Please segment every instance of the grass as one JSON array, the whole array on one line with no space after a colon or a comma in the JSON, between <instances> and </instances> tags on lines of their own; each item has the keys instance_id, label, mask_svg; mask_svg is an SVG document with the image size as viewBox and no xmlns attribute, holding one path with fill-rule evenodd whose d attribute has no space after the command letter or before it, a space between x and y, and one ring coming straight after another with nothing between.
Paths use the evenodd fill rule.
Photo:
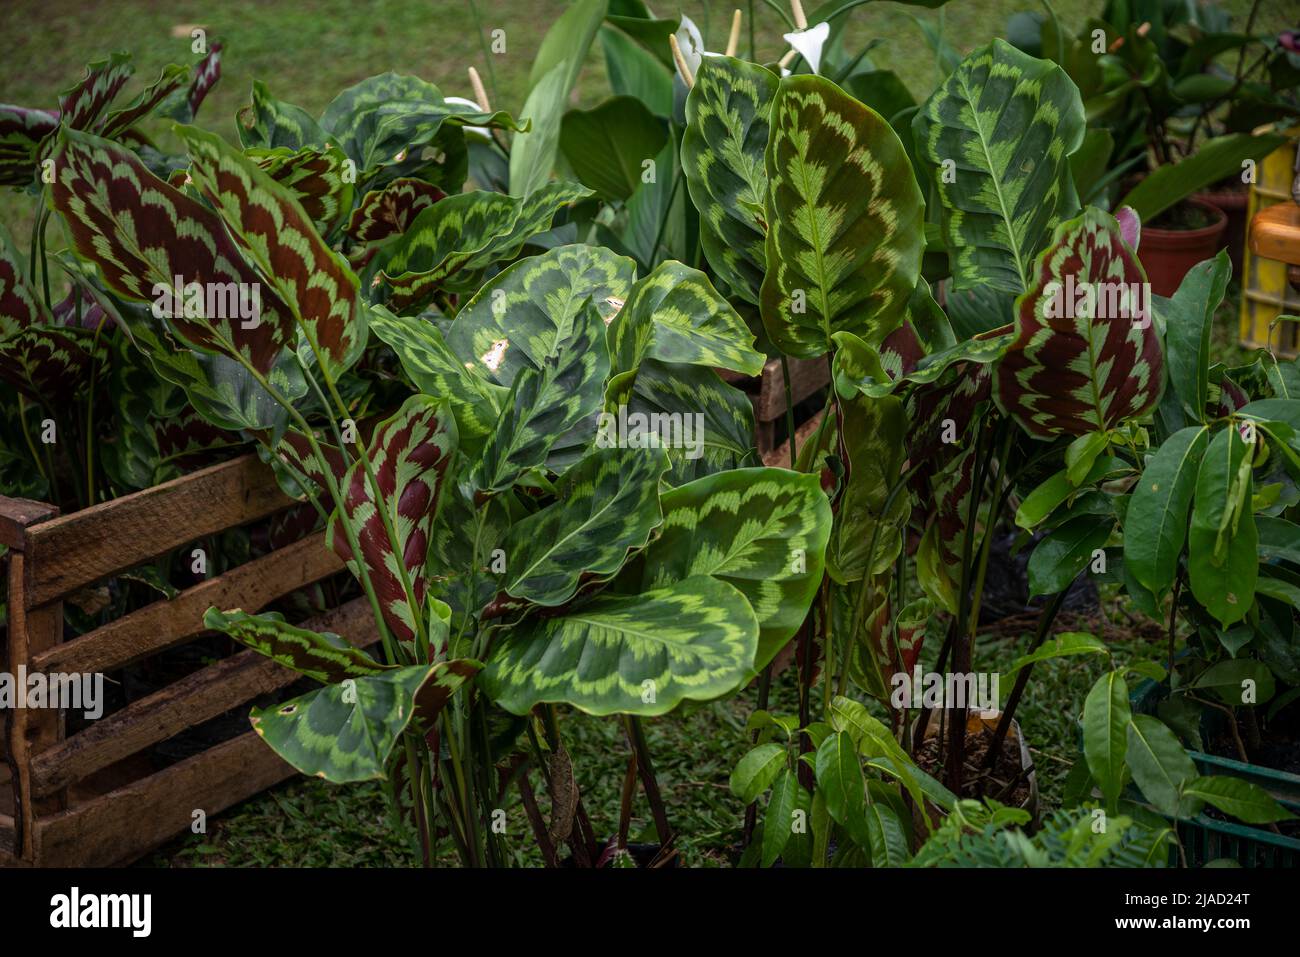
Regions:
<instances>
[{"instance_id":1,"label":"grass","mask_svg":"<svg viewBox=\"0 0 1300 957\"><path fill-rule=\"evenodd\" d=\"M0 102L53 107L59 91L80 79L86 63L120 49L135 53L137 74L126 95L157 75L164 63L190 61L190 31L196 24L224 43L223 78L202 108L201 123L234 140L236 111L246 103L253 77L265 80L274 95L318 114L339 90L372 74L389 70L416 74L438 84L447 95L470 95L465 69L476 64L488 79L494 106L519 111L527 91L527 75L546 26L568 5L562 0L478 0L484 30L504 29L507 48L487 66L469 2L403 2L399 0L291 2L106 0L92 5L75 0L6 0L0 15ZM378 785L336 786L299 778L209 819L207 833L179 838L143 862L153 866L388 866L414 862L410 845L388 828L384 798ZM751 690L729 701L684 709L671 717L647 722L649 742L686 865L724 865L738 839L743 807L727 788L727 777L749 739L743 729L754 699ZM856 9L851 40L884 39L871 56L877 67L895 70L917 96L925 95L939 78L934 59L914 19L936 24L942 14L946 38L962 53L1001 34L1011 13L1036 6L1028 0L953 0L943 12L884 1ZM1077 658L1040 665L1019 716L1034 754L1045 808L1060 802L1064 778L1077 757L1076 712L1106 662L1095 658ZM587 808L615 812L628 749L618 722L570 713L562 723ZM695 2L680 5L703 28L709 49L723 46L733 4ZM0 193L0 220L21 238L31 229L33 200L14 189ZM783 25L761 1L753 4L760 56L774 60L783 48ZM576 93L577 103L596 103L608 93L602 56L593 50ZM525 863L537 861L522 813L514 803L507 810L507 839ZM1024 636L981 643L979 667L1006 667L1024 643ZM788 672L774 687L774 709L794 711L793 674ZM1076 30L1101 3L1095 2L1058 10L1066 29ZM1285 0L1265 2L1259 23L1264 26L1289 26ZM1116 657L1152 655L1152 649L1136 640L1115 643ZM1219 339L1226 350L1235 339L1235 313L1221 318ZM651 832L642 802L633 834ZM610 834L617 822L596 816L597 832ZM1240 18L1250 0L1231 0L1225 5ZM676 8L673 4L655 3L661 14Z\"/></svg>"}]
</instances>

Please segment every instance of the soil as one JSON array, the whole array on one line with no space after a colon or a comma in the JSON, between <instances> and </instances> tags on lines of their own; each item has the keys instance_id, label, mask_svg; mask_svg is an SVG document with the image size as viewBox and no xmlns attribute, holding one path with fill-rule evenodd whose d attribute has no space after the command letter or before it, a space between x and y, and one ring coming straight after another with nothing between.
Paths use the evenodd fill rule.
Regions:
<instances>
[{"instance_id":1,"label":"soil","mask_svg":"<svg viewBox=\"0 0 1300 957\"><path fill-rule=\"evenodd\" d=\"M1179 203L1158 215L1145 226L1152 228L1179 231L1189 231L1204 228L1215 224L1216 218L1199 206L1188 203Z\"/></svg>"},{"instance_id":2,"label":"soil","mask_svg":"<svg viewBox=\"0 0 1300 957\"><path fill-rule=\"evenodd\" d=\"M1003 741L1000 756L991 772L985 772L984 766L994 733L992 729L982 728L972 737L968 731L961 798L977 798L981 796L992 798L1004 804L1019 807L1024 806L1030 798L1031 792L1027 770L1022 777L1020 744L1009 736ZM943 779L943 753L946 743L946 731L941 742L941 734L929 735L913 758L920 768L939 780ZM1004 793L1008 785L1014 781L1014 785L1009 793ZM931 716L931 722L937 722L938 714Z\"/></svg>"}]
</instances>

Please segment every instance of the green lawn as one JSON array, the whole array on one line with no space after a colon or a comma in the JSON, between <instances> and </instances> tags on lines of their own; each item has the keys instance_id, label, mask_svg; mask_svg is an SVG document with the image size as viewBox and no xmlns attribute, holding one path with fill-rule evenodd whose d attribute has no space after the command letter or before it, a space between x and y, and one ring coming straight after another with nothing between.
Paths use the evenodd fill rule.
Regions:
<instances>
[{"instance_id":1,"label":"green lawn","mask_svg":"<svg viewBox=\"0 0 1300 957\"><path fill-rule=\"evenodd\" d=\"M471 3L326 0L310 2L100 0L6 0L0 13L0 101L32 106L54 107L57 92L80 78L85 63L121 49L136 54L137 83L151 80L165 63L190 61L190 28L199 24L224 43L223 79L204 105L200 120L233 140L234 118L256 76L277 96L317 113L342 87L388 69L421 75L452 95L471 95L465 69L475 64L489 81L495 107L518 111L526 93L526 76L546 26L566 7L564 0L478 0L482 29L504 29L507 49L486 63ZM180 838L144 862L153 865L388 865L413 862L409 849L387 829L383 797L377 786L336 787L314 780L297 779L209 820L209 834ZM754 698L749 691L728 702L695 707L649 723L649 738L686 864L724 864L737 838L743 809L725 783L748 738L743 729ZM1077 755L1075 717L1104 662L1076 658L1042 666L1019 713L1037 763L1045 807L1059 802L1063 779ZM614 830L618 796L627 750L618 721L570 714L562 721L582 791L598 833ZM872 58L879 67L894 69L918 95L925 95L938 77L931 53L912 17L936 23L941 12L882 1L855 11L855 39L883 38ZM1027 0L953 0L943 12L946 38L962 52L1003 34L1010 13L1035 6ZM733 4L693 1L681 7L705 29L708 47L722 47ZM780 20L761 0L753 4L760 55L774 59L783 48ZM0 197L0 217L25 246L32 199L7 189ZM595 103L608 93L600 53L593 51L576 93L580 102ZM981 667L1004 666L1015 657L1023 635L983 643ZM523 860L537 861L518 806L508 808L509 833ZM1262 6L1261 26L1288 26L1290 0L1270 0ZM1060 8L1066 28L1078 28L1101 0ZM788 671L774 687L776 706L793 710L793 674ZM1117 643L1117 654L1153 655L1139 640ZM1228 0L1228 8L1243 13L1248 0ZM650 827L641 804L636 828ZM675 5L652 3L662 15Z\"/></svg>"}]
</instances>

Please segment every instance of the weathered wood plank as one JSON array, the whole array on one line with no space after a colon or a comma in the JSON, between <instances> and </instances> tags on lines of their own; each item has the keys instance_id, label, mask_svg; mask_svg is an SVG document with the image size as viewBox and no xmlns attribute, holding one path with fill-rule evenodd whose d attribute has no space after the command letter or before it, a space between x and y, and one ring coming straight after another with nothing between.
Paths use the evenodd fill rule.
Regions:
<instances>
[{"instance_id":1,"label":"weathered wood plank","mask_svg":"<svg viewBox=\"0 0 1300 957\"><path fill-rule=\"evenodd\" d=\"M0 496L0 543L16 550L22 550L25 544L26 530L29 526L52 519L60 513L56 506L33 500Z\"/></svg>"},{"instance_id":2,"label":"weathered wood plank","mask_svg":"<svg viewBox=\"0 0 1300 957\"><path fill-rule=\"evenodd\" d=\"M796 453L803 448L805 443L810 440L820 424L824 416L824 410L819 410L816 414L796 429ZM789 442L785 441L770 451L763 453L762 457L765 465L788 468L790 459Z\"/></svg>"},{"instance_id":3,"label":"weathered wood plank","mask_svg":"<svg viewBox=\"0 0 1300 957\"><path fill-rule=\"evenodd\" d=\"M755 417L758 422L768 422L783 416L786 410L784 379L779 359L771 359L766 363L761 378L760 390L755 402ZM829 383L830 377L826 358L821 357L814 359L789 359L792 398L796 405Z\"/></svg>"},{"instance_id":4,"label":"weathered wood plank","mask_svg":"<svg viewBox=\"0 0 1300 957\"><path fill-rule=\"evenodd\" d=\"M39 819L35 836L35 862L44 867L82 866L91 867L128 863L190 827L194 810L201 809L209 817L293 775L295 771L250 731L143 779L55 815Z\"/></svg>"},{"instance_id":5,"label":"weathered wood plank","mask_svg":"<svg viewBox=\"0 0 1300 957\"><path fill-rule=\"evenodd\" d=\"M191 541L269 515L293 502L277 486L272 471L251 454L179 478L166 483L30 527L26 534L25 550L29 557L27 607L36 607L66 595L83 586L156 557Z\"/></svg>"},{"instance_id":6,"label":"weathered wood plank","mask_svg":"<svg viewBox=\"0 0 1300 957\"><path fill-rule=\"evenodd\" d=\"M16 848L16 831L14 819L8 815L0 814L0 855L14 855ZM0 867L5 864L4 858L0 856Z\"/></svg>"},{"instance_id":7,"label":"weathered wood plank","mask_svg":"<svg viewBox=\"0 0 1300 957\"><path fill-rule=\"evenodd\" d=\"M343 563L324 543L324 532L320 532L187 589L172 599L155 602L92 631L35 656L31 667L42 672L93 673L111 670L180 643L204 630L201 618L209 607L240 608L252 613L294 589L319 580L342 569Z\"/></svg>"},{"instance_id":8,"label":"weathered wood plank","mask_svg":"<svg viewBox=\"0 0 1300 957\"><path fill-rule=\"evenodd\" d=\"M253 698L290 685L300 677L297 673L249 649L207 666L99 720L56 746L33 757L30 788L37 798L67 786L134 753L221 714ZM334 632L363 647L379 640L367 600L359 598L303 624L303 628Z\"/></svg>"}]
</instances>

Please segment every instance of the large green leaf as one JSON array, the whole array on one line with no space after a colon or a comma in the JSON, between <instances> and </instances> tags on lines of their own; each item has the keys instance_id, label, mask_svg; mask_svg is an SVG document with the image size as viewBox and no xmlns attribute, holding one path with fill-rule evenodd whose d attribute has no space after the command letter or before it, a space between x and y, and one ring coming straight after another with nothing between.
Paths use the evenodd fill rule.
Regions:
<instances>
[{"instance_id":1,"label":"large green leaf","mask_svg":"<svg viewBox=\"0 0 1300 957\"><path fill-rule=\"evenodd\" d=\"M417 621L423 610L426 591L425 566L431 527L449 457L456 447L455 422L439 399L417 394L409 398L395 415L379 424L369 442L368 457L379 488L374 489L359 458L351 464L341 483L344 501L341 513L337 508L328 527L327 542L340 557L351 563L364 562L388 626L399 640L412 640L418 632ZM354 556L342 524L344 520L351 526L363 554ZM385 516L397 539L396 550L385 526ZM407 593L405 582L410 583L412 595Z\"/></svg>"},{"instance_id":2,"label":"large green leaf","mask_svg":"<svg viewBox=\"0 0 1300 957\"><path fill-rule=\"evenodd\" d=\"M66 129L55 157L56 180L51 189L53 206L63 217L76 254L98 266L108 287L119 296L138 302L151 302L169 318L172 327L193 346L222 355L239 356L264 374L274 366L283 347L297 342L293 316L274 290L264 287L257 273L245 263L218 217L208 208L153 176L134 153L109 141ZM240 291L247 293L243 303L252 304L252 292L260 289L260 311L255 322L241 320ZM221 302L211 292L222 291ZM178 276L183 289L175 288Z\"/></svg>"},{"instance_id":3,"label":"large green leaf","mask_svg":"<svg viewBox=\"0 0 1300 957\"><path fill-rule=\"evenodd\" d=\"M1075 579L1094 559L1096 552L1104 547L1114 528L1114 517L1106 515L1082 515L1071 519L1049 532L1035 547L1028 564L1029 593L1031 597L1041 595L1052 595L1066 590Z\"/></svg>"},{"instance_id":4,"label":"large green leaf","mask_svg":"<svg viewBox=\"0 0 1300 957\"><path fill-rule=\"evenodd\" d=\"M592 194L585 188L569 183L555 182L535 190L526 200L490 192L474 191L451 196L420 212L402 237L394 241L377 280L389 284L392 304L401 312L426 303L439 287L459 292L477 287L479 274L490 264L515 257L529 237L548 229L557 211L564 205Z\"/></svg>"},{"instance_id":5,"label":"large green leaf","mask_svg":"<svg viewBox=\"0 0 1300 957\"><path fill-rule=\"evenodd\" d=\"M564 702L590 714L625 713L656 716L672 710L682 699L711 700L735 690L751 674L760 627L746 598L730 584L708 576L697 576L631 596L603 596L558 617L527 619L498 636L478 684L495 703L513 713L524 714L541 702Z\"/></svg>"},{"instance_id":6,"label":"large green leaf","mask_svg":"<svg viewBox=\"0 0 1300 957\"><path fill-rule=\"evenodd\" d=\"M504 589L510 595L540 605L558 606L572 598L581 583L611 576L621 568L631 550L643 547L662 519L659 497L659 480L669 465L667 454L659 448L605 448L592 451L562 477L557 486L557 501L513 525L503 547L507 562Z\"/></svg>"},{"instance_id":7,"label":"large green leaf","mask_svg":"<svg viewBox=\"0 0 1300 957\"><path fill-rule=\"evenodd\" d=\"M637 100L627 96L615 96L588 110L574 109L563 115L560 136L560 148L577 178L607 201L626 201L641 184L646 162L653 159L665 145L668 135L666 125Z\"/></svg>"},{"instance_id":8,"label":"large green leaf","mask_svg":"<svg viewBox=\"0 0 1300 957\"><path fill-rule=\"evenodd\" d=\"M1235 426L1219 432L1211 442L1201 461L1197 476L1194 502L1188 537L1188 579L1193 596L1225 627L1243 619L1253 605L1258 571L1257 543L1258 534L1252 509L1253 478L1250 466L1254 446L1245 442Z\"/></svg>"},{"instance_id":9,"label":"large green leaf","mask_svg":"<svg viewBox=\"0 0 1300 957\"><path fill-rule=\"evenodd\" d=\"M1127 741L1126 758L1134 780L1145 798L1160 811L1169 816L1187 817L1193 815L1199 808L1199 801L1187 795L1186 789L1198 777L1195 765L1171 730L1156 718L1146 715L1134 715L1127 727Z\"/></svg>"},{"instance_id":10,"label":"large green leaf","mask_svg":"<svg viewBox=\"0 0 1300 957\"><path fill-rule=\"evenodd\" d=\"M712 286L705 274L675 261L665 261L633 285L625 304L611 322L608 333L612 366L616 374L637 369L643 358L649 357L667 362L701 365L727 369L755 376L761 373L766 358L752 347L753 337L740 317L730 305Z\"/></svg>"},{"instance_id":11,"label":"large green leaf","mask_svg":"<svg viewBox=\"0 0 1300 957\"><path fill-rule=\"evenodd\" d=\"M812 358L830 351L832 334L845 329L876 346L901 322L919 275L924 242L922 197L900 140L885 120L820 76L802 75L783 78L772 107L772 125L765 161L768 183L766 207L769 228L766 246L767 271L760 295L763 322L773 342L789 356Z\"/></svg>"},{"instance_id":12,"label":"large green leaf","mask_svg":"<svg viewBox=\"0 0 1300 957\"><path fill-rule=\"evenodd\" d=\"M215 135L190 126L175 129L190 152L192 179L217 210L264 277L291 312L311 346L299 348L304 361L314 360L335 381L364 353L367 339L366 310L361 307L357 279L343 259L328 247L293 194L245 156Z\"/></svg>"},{"instance_id":13,"label":"large green leaf","mask_svg":"<svg viewBox=\"0 0 1300 957\"><path fill-rule=\"evenodd\" d=\"M700 215L700 242L711 267L736 295L757 304L766 268L767 215L765 210L767 179L764 155L767 148L771 105L780 81L777 76L761 66L726 56L704 58L685 105L686 128L681 143L682 168L692 200Z\"/></svg>"},{"instance_id":14,"label":"large green leaf","mask_svg":"<svg viewBox=\"0 0 1300 957\"><path fill-rule=\"evenodd\" d=\"M1294 819L1295 815L1290 812L1263 789L1241 778L1227 775L1208 777L1198 777L1185 787L1185 793L1194 798L1200 799L1249 824L1265 824Z\"/></svg>"},{"instance_id":15,"label":"large green leaf","mask_svg":"<svg viewBox=\"0 0 1300 957\"><path fill-rule=\"evenodd\" d=\"M1159 598L1171 587L1188 530L1188 519L1199 468L1207 446L1209 433L1205 427L1187 427L1169 437L1148 460L1142 476L1136 484L1125 516L1124 553L1125 567L1140 584Z\"/></svg>"},{"instance_id":16,"label":"large green leaf","mask_svg":"<svg viewBox=\"0 0 1300 957\"><path fill-rule=\"evenodd\" d=\"M1198 263L1189 270L1171 300L1157 300L1163 314L1170 384L1192 422L1206 421L1209 388L1210 347L1214 315L1223 299L1231 272L1231 265L1226 250L1221 250L1215 258Z\"/></svg>"},{"instance_id":17,"label":"large green leaf","mask_svg":"<svg viewBox=\"0 0 1300 957\"><path fill-rule=\"evenodd\" d=\"M729 784L732 793L747 803L753 802L767 790L787 766L787 753L784 745L768 742L756 746L743 755L730 775Z\"/></svg>"},{"instance_id":18,"label":"large green leaf","mask_svg":"<svg viewBox=\"0 0 1300 957\"><path fill-rule=\"evenodd\" d=\"M1105 212L1090 206L1082 215L1060 226L1051 245L1038 256L1027 291L1017 299L1016 337L997 366L993 392L999 406L1033 436L1046 438L1106 431L1127 420L1140 417L1158 403L1164 384L1164 363L1160 338L1142 291L1147 288L1145 273L1131 249L1123 241L1118 222Z\"/></svg>"},{"instance_id":19,"label":"large green leaf","mask_svg":"<svg viewBox=\"0 0 1300 957\"><path fill-rule=\"evenodd\" d=\"M707 574L733 585L744 595L756 615L761 629L755 668L762 669L800 627L822 579L823 560L831 524L830 505L815 476L774 468L747 468L721 472L684 484L662 496L664 521L659 535L645 551L641 587L654 588Z\"/></svg>"},{"instance_id":20,"label":"large green leaf","mask_svg":"<svg viewBox=\"0 0 1300 957\"><path fill-rule=\"evenodd\" d=\"M417 711L417 700L432 681L438 685L443 699L472 676L475 668L465 667L462 661L397 668L332 684L281 704L251 710L250 720L256 733L282 758L303 773L339 783L385 778L387 761L397 741Z\"/></svg>"},{"instance_id":21,"label":"large green leaf","mask_svg":"<svg viewBox=\"0 0 1300 957\"><path fill-rule=\"evenodd\" d=\"M1240 175L1246 160L1260 161L1285 142L1285 136L1278 133L1257 134L1233 133L1210 139L1178 162L1160 167L1147 176L1120 200L1120 205L1132 207L1143 221L1150 220L1192 194L1226 178Z\"/></svg>"},{"instance_id":22,"label":"large green leaf","mask_svg":"<svg viewBox=\"0 0 1300 957\"><path fill-rule=\"evenodd\" d=\"M956 286L967 289L983 286L1018 294L1033 284L1033 260L1048 243L1059 223L1075 214L1078 204L1068 159L1081 145L1085 126L1083 107L1077 87L1059 66L1026 55L998 38L968 55L920 109L913 122L917 149L931 165L931 176L942 202L943 230Z\"/></svg>"},{"instance_id":23,"label":"large green leaf","mask_svg":"<svg viewBox=\"0 0 1300 957\"><path fill-rule=\"evenodd\" d=\"M831 575L838 582L845 583L875 576L892 566L903 544L903 531L910 513L910 498L905 492L896 494L886 510L890 490L899 481L907 455L904 439L907 427L902 401L892 395L876 399L861 396L841 402L841 448L846 457L847 475L837 510L827 560Z\"/></svg>"},{"instance_id":24,"label":"large green leaf","mask_svg":"<svg viewBox=\"0 0 1300 957\"><path fill-rule=\"evenodd\" d=\"M238 130L241 144L247 148L300 150L305 147L324 147L328 137L312 116L300 107L274 99L263 82L254 79L252 86L251 105L240 110Z\"/></svg>"},{"instance_id":25,"label":"large green leaf","mask_svg":"<svg viewBox=\"0 0 1300 957\"><path fill-rule=\"evenodd\" d=\"M1132 717L1128 697L1128 687L1120 671L1108 671L1095 683L1085 699L1082 722L1084 755L1090 772L1100 788L1110 808L1114 808L1123 787L1126 771L1128 726Z\"/></svg>"},{"instance_id":26,"label":"large green leaf","mask_svg":"<svg viewBox=\"0 0 1300 957\"><path fill-rule=\"evenodd\" d=\"M870 844L866 837L864 813L866 796L862 770L855 742L847 732L837 732L826 737L816 751L815 771L818 790L824 797L831 818L849 830L862 846L869 848Z\"/></svg>"},{"instance_id":27,"label":"large green leaf","mask_svg":"<svg viewBox=\"0 0 1300 957\"><path fill-rule=\"evenodd\" d=\"M224 633L249 648L299 673L325 684L336 684L346 679L381 673L394 667L377 662L362 650L334 633L313 631L288 624L280 613L251 615L239 609L224 612L214 607L208 609L203 620L205 628Z\"/></svg>"},{"instance_id":28,"label":"large green leaf","mask_svg":"<svg viewBox=\"0 0 1300 957\"><path fill-rule=\"evenodd\" d=\"M782 855L794 832L794 814L801 788L796 773L783 766L772 787L772 797L768 805L764 818L761 861L761 866L769 867Z\"/></svg>"}]
</instances>

